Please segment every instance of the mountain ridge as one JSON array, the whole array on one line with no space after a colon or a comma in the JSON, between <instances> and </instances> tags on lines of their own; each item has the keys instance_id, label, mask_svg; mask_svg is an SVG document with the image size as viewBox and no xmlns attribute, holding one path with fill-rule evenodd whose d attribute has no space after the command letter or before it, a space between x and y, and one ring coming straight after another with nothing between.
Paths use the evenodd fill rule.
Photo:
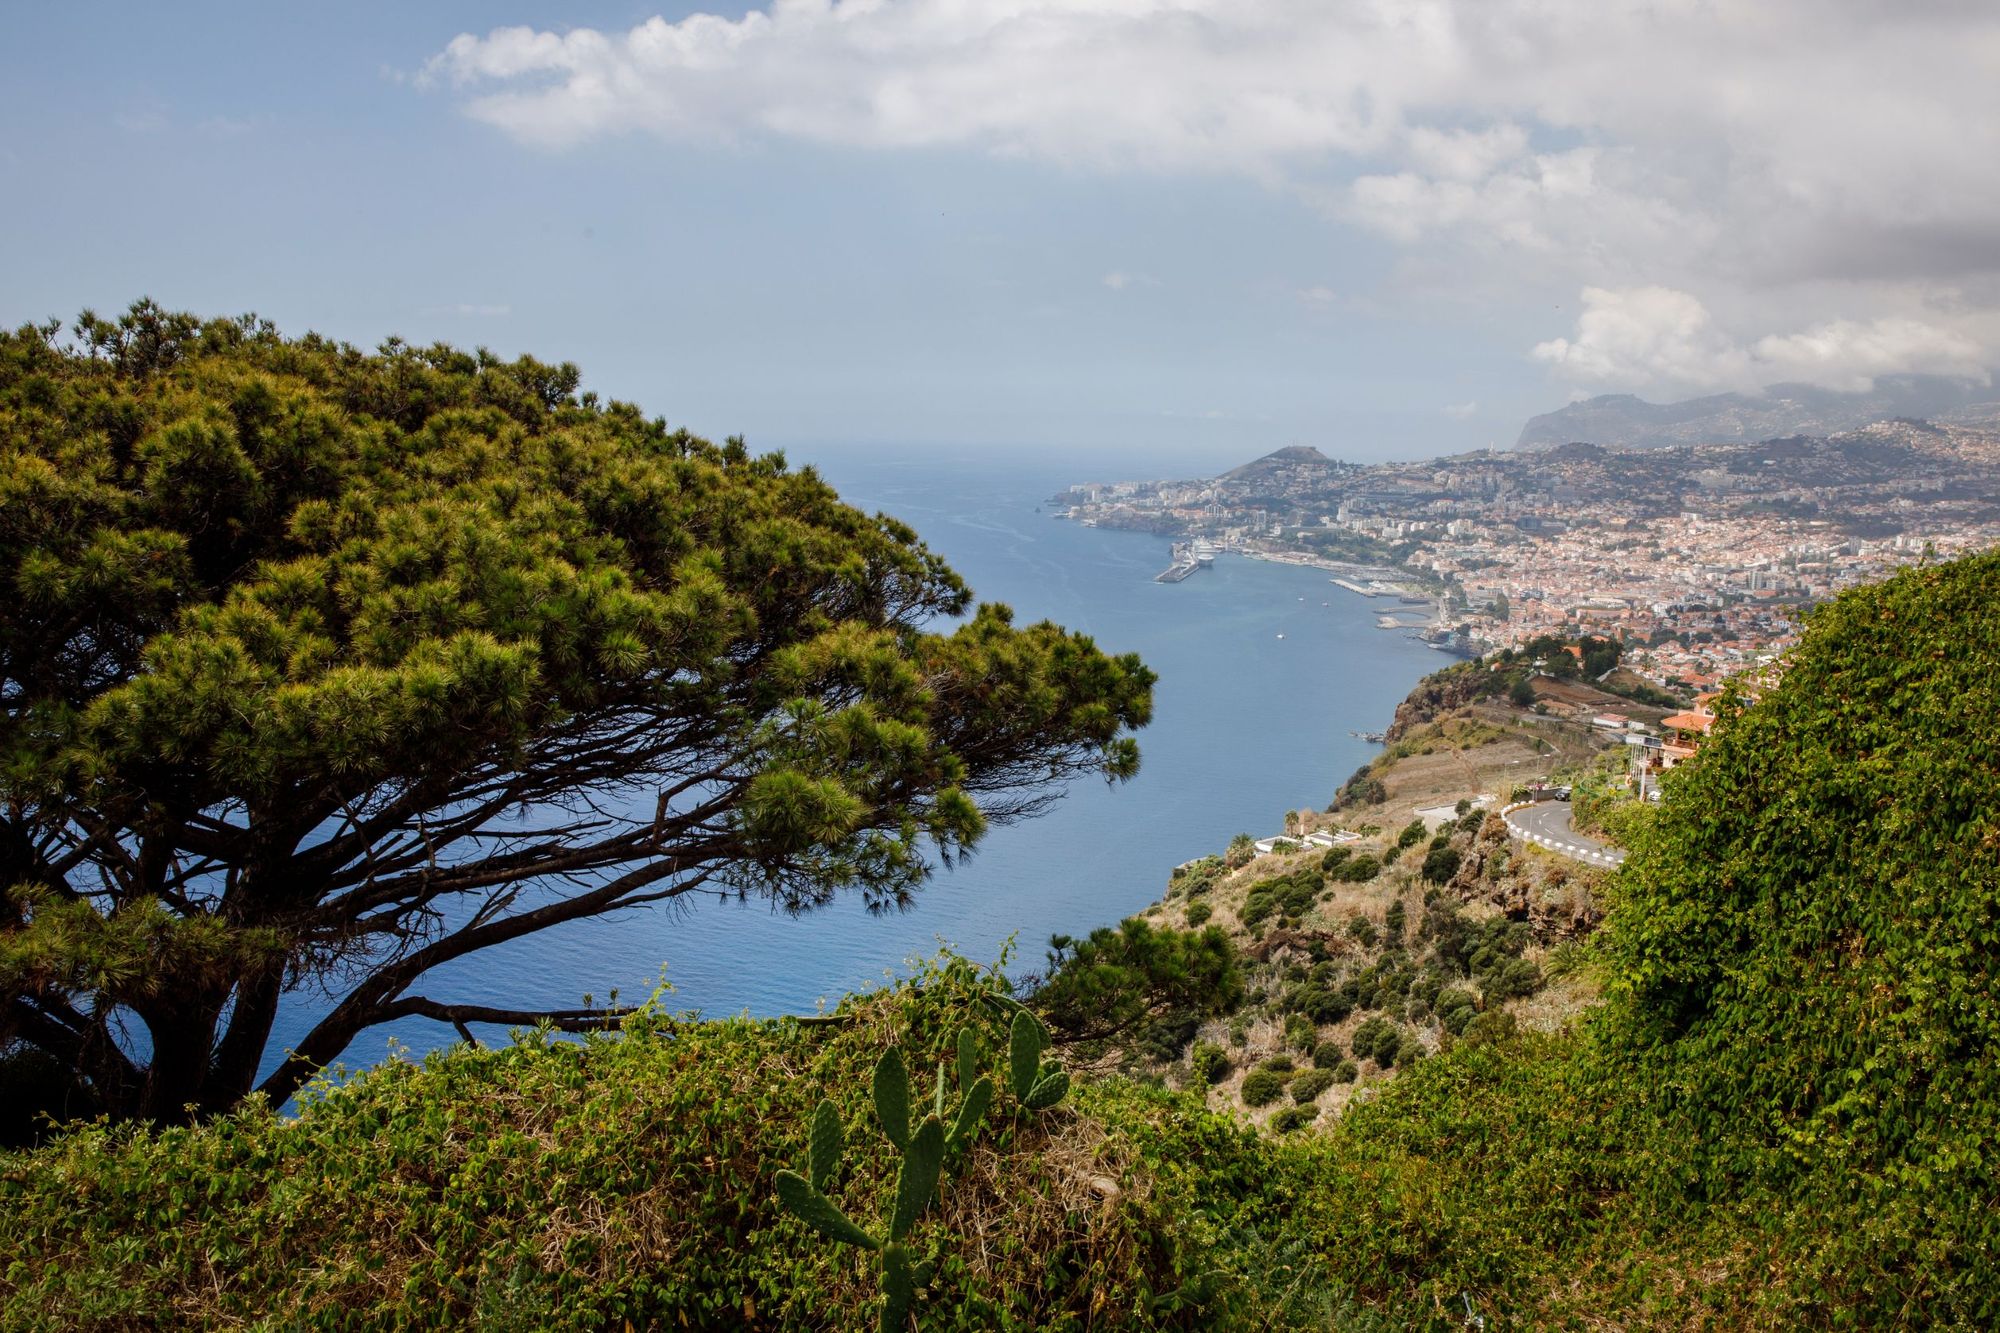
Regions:
<instances>
[{"instance_id":1,"label":"mountain ridge","mask_svg":"<svg viewBox=\"0 0 2000 1333\"><path fill-rule=\"evenodd\" d=\"M1535 452L1575 442L1643 448L1712 443L1743 443L1804 434L1825 435L1894 419L1964 418L1978 421L2000 416L2000 386L1990 373L1986 382L1927 375L1882 376L1866 393L1844 393L1799 383L1772 384L1759 394L1723 393L1663 403L1652 402L1631 394L1601 394L1528 419L1514 445L1515 450Z\"/></svg>"}]
</instances>

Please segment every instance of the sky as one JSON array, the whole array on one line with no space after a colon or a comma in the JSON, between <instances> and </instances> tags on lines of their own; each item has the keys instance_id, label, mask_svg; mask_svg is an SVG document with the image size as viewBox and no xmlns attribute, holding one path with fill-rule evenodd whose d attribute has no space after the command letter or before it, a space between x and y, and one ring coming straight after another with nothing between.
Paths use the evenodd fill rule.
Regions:
<instances>
[{"instance_id":1,"label":"sky","mask_svg":"<svg viewBox=\"0 0 2000 1333\"><path fill-rule=\"evenodd\" d=\"M1526 417L1588 394L1629 391L1658 401L1796 380L1849 391L1902 371L1983 378L2000 356L2000 4L1975 0L773 0L769 4L487 3L117 5L80 0L0 11L0 319L10 325L151 298L208 315L249 311L370 347L390 335L577 362L587 386L707 435L796 450L828 445L1129 454L1137 474L1229 464L1294 443L1360 462L1511 444Z\"/></svg>"}]
</instances>

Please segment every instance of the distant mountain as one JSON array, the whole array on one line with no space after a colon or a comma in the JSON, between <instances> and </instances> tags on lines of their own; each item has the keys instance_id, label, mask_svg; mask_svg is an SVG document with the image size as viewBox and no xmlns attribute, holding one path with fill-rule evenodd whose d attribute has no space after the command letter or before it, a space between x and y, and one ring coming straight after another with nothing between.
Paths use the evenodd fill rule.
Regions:
<instances>
[{"instance_id":1,"label":"distant mountain","mask_svg":"<svg viewBox=\"0 0 2000 1333\"><path fill-rule=\"evenodd\" d=\"M1632 395L1602 395L1530 419L1516 443L1516 449L1545 450L1576 442L1635 447L1744 442L1801 434L1825 435L1893 418L1947 418L1963 415L1986 417L2000 411L2000 387L1936 376L1881 376L1872 390L1861 393L1841 393L1802 384L1769 385L1761 395L1728 393L1663 404L1651 403Z\"/></svg>"},{"instance_id":2,"label":"distant mountain","mask_svg":"<svg viewBox=\"0 0 2000 1333\"><path fill-rule=\"evenodd\" d=\"M1220 479L1235 480L1248 480L1274 474L1287 469L1302 467L1317 467L1334 468L1347 466L1328 458L1317 449L1310 446L1293 446L1280 449L1224 473Z\"/></svg>"}]
</instances>

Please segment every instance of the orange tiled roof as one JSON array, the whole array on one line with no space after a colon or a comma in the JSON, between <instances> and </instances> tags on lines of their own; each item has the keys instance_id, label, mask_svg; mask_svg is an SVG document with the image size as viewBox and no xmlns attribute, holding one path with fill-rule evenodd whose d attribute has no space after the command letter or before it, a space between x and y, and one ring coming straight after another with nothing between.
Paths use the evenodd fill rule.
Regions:
<instances>
[{"instance_id":1,"label":"orange tiled roof","mask_svg":"<svg viewBox=\"0 0 2000 1333\"><path fill-rule=\"evenodd\" d=\"M1667 716L1662 721L1661 726L1682 731L1694 731L1704 734L1708 733L1716 720L1713 714L1690 712L1684 712Z\"/></svg>"}]
</instances>

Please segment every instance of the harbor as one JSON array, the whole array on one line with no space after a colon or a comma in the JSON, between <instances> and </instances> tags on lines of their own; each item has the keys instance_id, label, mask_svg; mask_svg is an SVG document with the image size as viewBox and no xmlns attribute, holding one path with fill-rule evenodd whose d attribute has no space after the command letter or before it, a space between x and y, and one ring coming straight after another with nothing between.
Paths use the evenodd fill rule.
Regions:
<instances>
[{"instance_id":1,"label":"harbor","mask_svg":"<svg viewBox=\"0 0 2000 1333\"><path fill-rule=\"evenodd\" d=\"M1161 583L1179 583L1200 569L1211 567L1221 549L1206 541L1198 539L1192 542L1176 542L1171 546L1172 557L1169 567L1156 575L1154 581Z\"/></svg>"}]
</instances>

